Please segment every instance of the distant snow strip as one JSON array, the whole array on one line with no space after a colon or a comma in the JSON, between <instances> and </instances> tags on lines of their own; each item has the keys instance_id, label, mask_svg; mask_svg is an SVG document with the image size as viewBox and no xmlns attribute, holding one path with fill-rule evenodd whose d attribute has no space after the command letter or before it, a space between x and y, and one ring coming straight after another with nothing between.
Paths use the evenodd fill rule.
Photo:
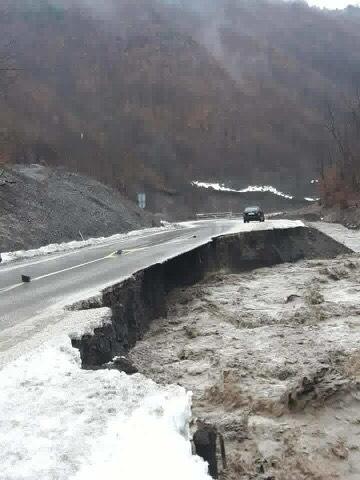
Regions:
<instances>
[{"instance_id":1,"label":"distant snow strip","mask_svg":"<svg viewBox=\"0 0 360 480\"><path fill-rule=\"evenodd\" d=\"M304 199L309 202L315 202L320 200L320 198L305 197Z\"/></svg>"},{"instance_id":2,"label":"distant snow strip","mask_svg":"<svg viewBox=\"0 0 360 480\"><path fill-rule=\"evenodd\" d=\"M138 374L130 377L113 370L86 371L81 369L78 351L72 348L68 337L63 335L43 345L37 350L4 367L0 372L0 452L1 478L12 480L26 479L31 480L93 480L101 478L112 480L121 478L129 480L210 480L205 462L192 454L189 438L189 424L191 413L191 395L179 386L160 386Z\"/></svg>"},{"instance_id":3,"label":"distant snow strip","mask_svg":"<svg viewBox=\"0 0 360 480\"><path fill-rule=\"evenodd\" d=\"M75 241L52 244L35 249L29 250L24 250L2 253L2 263L6 263L17 260L36 257L58 253L63 253L72 251L91 246L103 245L127 239L135 236L140 237L180 228L182 225L163 222L164 226L131 231L127 233L117 234L107 237L92 238L81 241Z\"/></svg>"},{"instance_id":4,"label":"distant snow strip","mask_svg":"<svg viewBox=\"0 0 360 480\"><path fill-rule=\"evenodd\" d=\"M232 192L238 193L257 192L269 192L275 195L283 197L289 199L293 199L293 196L285 193L278 190L274 187L270 186L249 186L244 189L238 190L227 187L223 184L217 183L210 183L197 181L193 181L191 184L200 188L204 188L213 189L217 191Z\"/></svg>"}]
</instances>

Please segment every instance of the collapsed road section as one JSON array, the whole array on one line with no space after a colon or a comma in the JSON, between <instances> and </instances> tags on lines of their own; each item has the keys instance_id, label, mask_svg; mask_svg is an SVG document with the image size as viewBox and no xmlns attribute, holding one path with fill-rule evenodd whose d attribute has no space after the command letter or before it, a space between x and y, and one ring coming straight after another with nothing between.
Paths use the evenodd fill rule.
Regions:
<instances>
[{"instance_id":1,"label":"collapsed road section","mask_svg":"<svg viewBox=\"0 0 360 480\"><path fill-rule=\"evenodd\" d=\"M83 368L93 368L108 364L116 357L125 355L147 331L153 320L167 315L167 299L170 292L179 287L194 285L211 273L217 272L236 273L287 262L295 262L303 259L324 258L332 258L338 255L351 252L348 248L315 229L306 227L291 228L245 232L213 238L210 242L195 249L140 271L127 280L104 290L100 296L76 304L69 308L77 310L104 307L110 308L112 313L112 322L95 329L93 334L72 337L72 345L79 349Z\"/></svg>"},{"instance_id":2,"label":"collapsed road section","mask_svg":"<svg viewBox=\"0 0 360 480\"><path fill-rule=\"evenodd\" d=\"M265 437L270 423L260 417L256 435L252 436L253 413L272 412L282 415L291 410L295 414L302 403L317 392L317 385L348 385L330 368L316 368L311 376L298 379L294 372L302 357L300 343L311 346L310 337L296 331L289 346L298 345L297 356L292 359L293 351L286 353L293 366L278 367L284 356L284 349L275 339L288 337L287 319L272 292L281 297L290 289L284 308L300 307L291 317L297 326L310 320L322 322L327 314L315 303L327 296L317 288L305 294L290 283L296 276L285 269L313 262L305 259L335 257L340 254L348 254L349 250L315 230L301 227L257 231L219 237L183 254L140 271L126 280L106 289L99 295L73 306L71 311L48 314L49 330L32 339L36 346L0 369L0 412L0 460L3 476L8 479L48 480L55 477L61 480L96 479L106 471L107 479L128 478L208 480L207 466L199 457L191 455L189 425L192 411L197 420L194 441L197 453L211 462L210 475L232 479L269 478L268 465L275 464L270 450L265 451L264 446L273 445L280 433L275 429L273 437ZM333 288L349 273L349 282L357 272L355 262L347 261L343 268L320 267L319 278L336 278ZM289 379L294 383L275 389L270 375L270 392L281 393L281 401L264 402L268 392L263 378L270 370L276 373L278 379ZM346 456L347 448L340 443L331 445L339 455ZM218 439L219 451L204 443L204 439L213 442ZM266 322L277 324L278 332L266 330ZM206 290L217 287L217 280L220 285L211 300ZM275 480L309 478L286 475ZM315 306L303 309L303 297ZM356 359L348 365L349 371L356 370ZM273 279L268 273L283 268ZM304 360L311 361L310 354L307 348ZM325 337L330 341L333 335L334 329ZM273 355L274 360L263 357L266 353ZM247 394L239 393L239 383ZM334 362L343 357L334 354ZM327 295L336 296L334 289ZM327 344L322 336L318 341ZM240 443L248 437L248 443Z\"/></svg>"},{"instance_id":3,"label":"collapsed road section","mask_svg":"<svg viewBox=\"0 0 360 480\"><path fill-rule=\"evenodd\" d=\"M109 317L103 325L84 335L72 334L72 345L79 349L83 369L115 369L130 374L139 372L161 384L178 384L193 392L193 413L197 419L193 426L194 451L208 462L210 475L214 478L249 480L255 478L263 479L302 478L320 478L306 457L296 456L285 464L286 447L263 447L269 442L279 441L278 429L274 427L267 436L259 427L253 436L249 424L249 417L264 415L264 425L270 416L277 418L301 408L315 398L327 399L337 388L346 389L351 382L328 365L329 354L325 348L319 359L324 365L315 365L310 373L301 364L301 348L297 350L300 378L286 364L279 366L277 356L284 355L283 347L276 351L276 345L271 345L267 368L275 373L276 382L271 377L266 383L261 362L249 361L249 357L259 355L258 343L267 345L266 337L274 335L266 327L276 326L275 336L285 337L281 332L289 326L318 322L327 317L319 306L324 300L317 282L299 277L296 282L304 281L308 286L299 294L290 292L287 287L291 282L275 275L273 279L264 273L281 264L289 265L334 258L354 252L314 228L298 227L289 229L246 232L214 238L207 244L141 271L125 281L104 290L100 296L73 306L74 309L107 309ZM251 306L245 304L245 296L265 297L270 284L276 296L271 302L285 304L287 308L273 311L273 305L252 300ZM304 337L308 343L311 331L293 335L295 344L302 344ZM246 285L252 277L251 272L257 272L260 279L251 290ZM247 377L251 368L257 381L249 388ZM244 358L239 358L239 344L252 345L243 351ZM350 271L356 267L350 260L346 265ZM291 382L274 386L279 379L283 382L290 378ZM322 384L323 393L318 393L316 384ZM307 469L306 476L299 476L301 468ZM292 469L295 477L287 477ZM206 293L213 291L213 300ZM293 425L289 421L291 433ZM284 468L276 468L284 463Z\"/></svg>"}]
</instances>

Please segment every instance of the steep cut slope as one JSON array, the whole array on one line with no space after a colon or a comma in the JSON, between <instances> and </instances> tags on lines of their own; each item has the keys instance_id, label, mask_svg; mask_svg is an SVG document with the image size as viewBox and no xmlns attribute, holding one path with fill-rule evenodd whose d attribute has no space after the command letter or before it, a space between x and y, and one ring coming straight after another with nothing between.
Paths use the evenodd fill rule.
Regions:
<instances>
[{"instance_id":1,"label":"steep cut slope","mask_svg":"<svg viewBox=\"0 0 360 480\"><path fill-rule=\"evenodd\" d=\"M134 204L125 199L116 191L90 178L71 173L61 169L52 169L36 165L26 167L20 166L7 171L5 177L7 181L0 185L0 252L22 249L34 248L52 243L74 240L81 240L82 234L85 238L103 236L156 225L154 217L137 208Z\"/></svg>"}]
</instances>

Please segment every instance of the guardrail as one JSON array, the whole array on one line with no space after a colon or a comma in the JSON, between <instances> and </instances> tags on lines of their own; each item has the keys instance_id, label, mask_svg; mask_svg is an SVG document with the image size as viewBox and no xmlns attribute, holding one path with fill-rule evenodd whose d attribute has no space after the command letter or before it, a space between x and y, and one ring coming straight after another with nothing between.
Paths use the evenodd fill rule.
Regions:
<instances>
[{"instance_id":1,"label":"guardrail","mask_svg":"<svg viewBox=\"0 0 360 480\"><path fill-rule=\"evenodd\" d=\"M214 213L197 213L196 216L197 219L220 218L227 218L242 217L242 214L240 213L228 212L216 212Z\"/></svg>"}]
</instances>

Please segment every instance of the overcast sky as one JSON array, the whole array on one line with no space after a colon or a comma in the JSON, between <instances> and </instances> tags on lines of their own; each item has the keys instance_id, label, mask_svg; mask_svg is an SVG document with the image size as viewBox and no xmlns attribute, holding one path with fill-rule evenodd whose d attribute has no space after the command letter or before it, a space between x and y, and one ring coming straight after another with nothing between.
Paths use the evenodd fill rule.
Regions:
<instances>
[{"instance_id":1,"label":"overcast sky","mask_svg":"<svg viewBox=\"0 0 360 480\"><path fill-rule=\"evenodd\" d=\"M313 5L321 7L325 7L330 9L343 8L350 4L357 4L359 0L350 1L352 0L308 0L309 5Z\"/></svg>"}]
</instances>

